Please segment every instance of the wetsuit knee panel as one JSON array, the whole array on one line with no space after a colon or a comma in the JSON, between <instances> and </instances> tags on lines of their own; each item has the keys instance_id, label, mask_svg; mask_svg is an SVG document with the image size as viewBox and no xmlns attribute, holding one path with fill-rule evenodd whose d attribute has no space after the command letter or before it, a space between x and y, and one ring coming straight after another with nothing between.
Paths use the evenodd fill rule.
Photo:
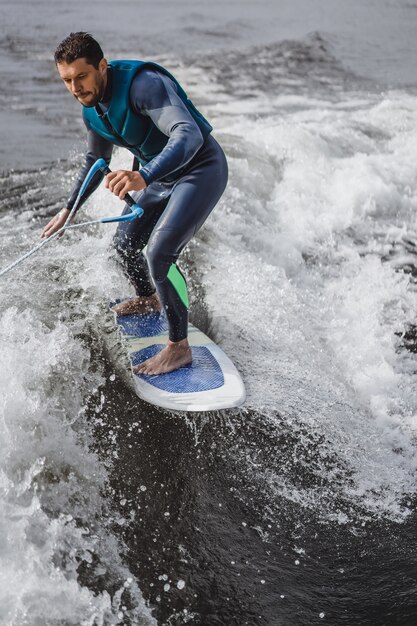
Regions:
<instances>
[{"instance_id":1,"label":"wetsuit knee panel","mask_svg":"<svg viewBox=\"0 0 417 626\"><path fill-rule=\"evenodd\" d=\"M184 307L188 308L188 298L186 282L183 275L175 263L177 256L172 254L168 255L160 252L160 246L153 245L149 245L147 252L147 259L151 275L153 280L157 285L168 281L175 291L179 299Z\"/></svg>"},{"instance_id":2,"label":"wetsuit knee panel","mask_svg":"<svg viewBox=\"0 0 417 626\"><path fill-rule=\"evenodd\" d=\"M176 262L178 255L176 252L178 245L179 234L176 230L166 229L161 229L153 233L148 243L146 254L151 274L154 280L158 282L166 279L171 264Z\"/></svg>"},{"instance_id":3,"label":"wetsuit knee panel","mask_svg":"<svg viewBox=\"0 0 417 626\"><path fill-rule=\"evenodd\" d=\"M165 255L158 252L152 249L146 251L146 256L148 263L150 273L152 277L155 282L160 282L164 281L167 277L170 267L174 260L172 255Z\"/></svg>"},{"instance_id":4,"label":"wetsuit knee panel","mask_svg":"<svg viewBox=\"0 0 417 626\"><path fill-rule=\"evenodd\" d=\"M133 250L132 242L130 237L122 230L118 229L113 237L113 245L117 253L124 256Z\"/></svg>"}]
</instances>

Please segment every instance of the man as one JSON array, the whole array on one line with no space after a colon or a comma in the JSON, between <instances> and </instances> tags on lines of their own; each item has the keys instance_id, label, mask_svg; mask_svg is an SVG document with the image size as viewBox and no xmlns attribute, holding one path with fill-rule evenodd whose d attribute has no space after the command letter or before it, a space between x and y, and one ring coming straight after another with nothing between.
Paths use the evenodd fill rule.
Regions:
<instances>
[{"instance_id":1,"label":"man","mask_svg":"<svg viewBox=\"0 0 417 626\"><path fill-rule=\"evenodd\" d=\"M134 165L140 163L140 169L114 171L106 176L105 186L121 199L129 192L145 211L140 219L120 224L115 235L115 246L126 272L136 291L136 297L113 308L118 315L165 310L169 328L169 342L159 353L135 368L135 372L149 375L169 372L192 362L192 356L187 337L188 301L185 279L176 265L179 254L204 222L224 191L228 175L226 158L220 146L211 135L212 127L194 106L174 77L161 66L140 61L106 61L100 46L89 33L71 33L55 50L55 62L60 76L67 88L83 106L83 117L87 129L88 147L84 165L66 208L62 209L44 228L42 236L47 238L64 225L86 174L97 158L104 158L109 164L114 145L127 147L134 155ZM103 177L99 172L90 183L80 204L97 188ZM147 244L147 258L141 253ZM131 211L126 205L124 213Z\"/></svg>"}]
</instances>

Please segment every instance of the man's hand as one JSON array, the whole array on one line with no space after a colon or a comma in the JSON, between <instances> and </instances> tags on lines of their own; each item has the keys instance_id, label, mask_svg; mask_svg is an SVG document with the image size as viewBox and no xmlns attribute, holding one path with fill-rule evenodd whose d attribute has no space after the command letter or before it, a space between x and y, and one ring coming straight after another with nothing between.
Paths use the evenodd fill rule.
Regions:
<instances>
[{"instance_id":1,"label":"man's hand","mask_svg":"<svg viewBox=\"0 0 417 626\"><path fill-rule=\"evenodd\" d=\"M147 186L145 181L139 172L126 170L117 170L106 175L105 182L105 186L113 193L121 199L123 199L126 194L131 191L139 191L143 189Z\"/></svg>"},{"instance_id":2,"label":"man's hand","mask_svg":"<svg viewBox=\"0 0 417 626\"><path fill-rule=\"evenodd\" d=\"M61 228L63 227L70 213L70 209L64 208L56 215L49 221L42 231L41 237L47 239Z\"/></svg>"}]
</instances>

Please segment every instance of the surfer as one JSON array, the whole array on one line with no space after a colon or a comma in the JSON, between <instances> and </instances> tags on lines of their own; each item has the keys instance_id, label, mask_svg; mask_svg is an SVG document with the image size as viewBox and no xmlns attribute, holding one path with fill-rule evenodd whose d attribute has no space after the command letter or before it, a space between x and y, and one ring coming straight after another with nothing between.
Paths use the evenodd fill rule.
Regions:
<instances>
[{"instance_id":1,"label":"surfer","mask_svg":"<svg viewBox=\"0 0 417 626\"><path fill-rule=\"evenodd\" d=\"M155 375L172 371L190 363L193 359L187 337L188 317L188 299L186 281L176 263L181 252L202 225L219 200L226 186L228 173L226 160L223 150L211 134L212 127L191 102L175 78L164 68L154 63L139 61L107 61L98 42L89 33L77 32L71 34L58 45L54 57L57 69L66 87L83 107L83 117L87 130L87 149L84 163L67 205L43 228L42 237L49 237L64 225L87 173L97 158L104 158L109 165L114 145L127 147L134 156L133 170L115 170L106 176L105 186L122 200L128 192L144 210L143 218L119 224L114 239L115 247L125 271L137 292L134 298L116 305L113 310L119 315L140 314L165 309L169 328L169 342L160 352L133 369L138 373ZM104 175L99 172L92 180L80 202L80 206L100 184ZM146 259L141 250L147 245ZM127 204L122 213L130 212Z\"/></svg>"}]
</instances>

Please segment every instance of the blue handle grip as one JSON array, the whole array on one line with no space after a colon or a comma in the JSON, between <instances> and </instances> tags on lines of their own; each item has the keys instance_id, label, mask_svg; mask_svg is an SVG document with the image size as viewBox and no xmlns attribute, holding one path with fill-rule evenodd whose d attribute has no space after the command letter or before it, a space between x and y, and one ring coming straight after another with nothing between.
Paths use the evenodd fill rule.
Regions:
<instances>
[{"instance_id":1,"label":"blue handle grip","mask_svg":"<svg viewBox=\"0 0 417 626\"><path fill-rule=\"evenodd\" d=\"M138 204L134 204L130 207L132 212L127 214L113 217L103 218L99 221L103 223L116 222L120 222L131 221L142 216L144 212L142 208Z\"/></svg>"},{"instance_id":2,"label":"blue handle grip","mask_svg":"<svg viewBox=\"0 0 417 626\"><path fill-rule=\"evenodd\" d=\"M107 165L104 159L98 159L92 166L87 174L79 191L78 198L80 198L84 193L87 187L96 173L103 168L103 163L107 168Z\"/></svg>"}]
</instances>

